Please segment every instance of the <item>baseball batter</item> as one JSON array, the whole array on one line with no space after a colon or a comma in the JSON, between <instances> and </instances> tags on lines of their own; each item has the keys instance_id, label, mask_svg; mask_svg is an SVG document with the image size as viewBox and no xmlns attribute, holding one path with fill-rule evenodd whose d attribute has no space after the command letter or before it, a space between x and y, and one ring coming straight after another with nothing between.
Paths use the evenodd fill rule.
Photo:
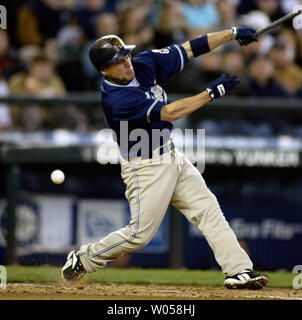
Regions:
<instances>
[{"instance_id":1,"label":"baseball batter","mask_svg":"<svg viewBox=\"0 0 302 320\"><path fill-rule=\"evenodd\" d=\"M223 75L214 81L203 91L196 95L170 103L166 94L159 83L173 74L181 71L189 60L208 52L227 41L236 40L243 46L257 40L254 29L247 27L235 27L229 30L203 35L179 45L173 45L161 49L143 51L132 58L131 51L135 46L125 44L118 36L110 35L100 38L91 46L89 54L91 62L104 79L101 86L103 110L109 127L116 133L116 141L119 145L122 158L121 163L121 175L126 187L125 195L129 203L131 214L131 220L128 225L108 235L98 242L86 244L68 254L66 263L62 269L62 278L67 281L79 280L85 273L94 272L105 266L107 262L145 246L153 238L170 203L174 206L192 223L198 227L205 237L215 256L217 262L226 276L224 284L227 288L237 288L260 289L269 282L268 276L254 272L252 262L247 254L240 246L234 233L225 218L215 196L208 188L201 174L186 157L183 153L176 149L169 135L173 126L171 122L190 114L207 103L226 94L240 83L237 76L227 77ZM152 133L156 129L166 133L156 140Z\"/></svg>"}]
</instances>

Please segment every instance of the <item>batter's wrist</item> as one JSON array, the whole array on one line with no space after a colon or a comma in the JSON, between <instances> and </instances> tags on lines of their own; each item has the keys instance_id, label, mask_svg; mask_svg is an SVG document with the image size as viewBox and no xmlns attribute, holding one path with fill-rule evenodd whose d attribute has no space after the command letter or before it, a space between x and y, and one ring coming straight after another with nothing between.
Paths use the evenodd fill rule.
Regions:
<instances>
[{"instance_id":1,"label":"batter's wrist","mask_svg":"<svg viewBox=\"0 0 302 320\"><path fill-rule=\"evenodd\" d=\"M211 100L212 103L213 99L214 101L215 95L212 89L208 88L204 91L209 95L209 96Z\"/></svg>"},{"instance_id":2,"label":"batter's wrist","mask_svg":"<svg viewBox=\"0 0 302 320\"><path fill-rule=\"evenodd\" d=\"M232 35L231 39L234 40L236 40L237 34L237 28L236 27L232 27L231 31L232 29Z\"/></svg>"}]
</instances>

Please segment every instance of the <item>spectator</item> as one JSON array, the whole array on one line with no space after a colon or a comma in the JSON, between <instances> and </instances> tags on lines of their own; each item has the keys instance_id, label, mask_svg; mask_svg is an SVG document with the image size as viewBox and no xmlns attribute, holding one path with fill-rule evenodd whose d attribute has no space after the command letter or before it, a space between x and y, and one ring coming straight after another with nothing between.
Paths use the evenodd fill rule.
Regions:
<instances>
[{"instance_id":1,"label":"spectator","mask_svg":"<svg viewBox=\"0 0 302 320\"><path fill-rule=\"evenodd\" d=\"M242 25L247 25L252 27L257 30L260 29L267 27L271 22L271 20L267 14L259 10L253 10L245 14L238 17L238 23Z\"/></svg>"},{"instance_id":2,"label":"spectator","mask_svg":"<svg viewBox=\"0 0 302 320\"><path fill-rule=\"evenodd\" d=\"M42 53L42 48L36 45L27 45L22 47L19 50L19 54L20 58L24 64L25 65L25 69L28 69L31 62L34 58Z\"/></svg>"},{"instance_id":3,"label":"spectator","mask_svg":"<svg viewBox=\"0 0 302 320\"><path fill-rule=\"evenodd\" d=\"M52 57L53 60L56 61L57 71L64 83L68 91L83 91L85 82L82 81L83 73L81 67L81 56L83 47L86 40L84 33L81 28L77 23L75 15L72 15L72 17L68 24L61 28L56 38L57 50L50 50L52 46L48 46L45 51L49 54L51 52L57 53L57 57Z\"/></svg>"},{"instance_id":4,"label":"spectator","mask_svg":"<svg viewBox=\"0 0 302 320\"><path fill-rule=\"evenodd\" d=\"M78 24L75 15L72 15L70 21L69 19L69 23L62 27L59 31L56 38L57 40L57 44L59 51L60 52L64 52L65 48L69 47L70 46L79 46L84 42L86 41L84 33L82 29Z\"/></svg>"},{"instance_id":5,"label":"spectator","mask_svg":"<svg viewBox=\"0 0 302 320\"><path fill-rule=\"evenodd\" d=\"M101 74L97 73L95 69L91 63L89 57L89 51L90 47L94 41L101 37L105 35L114 34L119 35L119 27L116 15L109 13L103 13L97 17L96 24L95 29L96 27L96 39L88 42L84 47L82 51L81 57L81 61L82 67L84 74L91 82L89 85L89 89L94 90L98 84L98 83L101 78Z\"/></svg>"},{"instance_id":6,"label":"spectator","mask_svg":"<svg viewBox=\"0 0 302 320\"><path fill-rule=\"evenodd\" d=\"M11 128L12 124L12 121L10 112L10 108L7 104L3 103L0 103L0 131L5 130ZM8 96L9 94L9 90L8 85L5 79L1 78L1 73L0 76L0 96Z\"/></svg>"},{"instance_id":7,"label":"spectator","mask_svg":"<svg viewBox=\"0 0 302 320\"><path fill-rule=\"evenodd\" d=\"M160 2L164 3L167 2L174 2L176 3L180 0L165 0L161 1L153 0L138 0L139 5L143 7L144 11L145 11L146 19L147 24L151 26L151 27L155 27L157 17L159 13Z\"/></svg>"},{"instance_id":8,"label":"spectator","mask_svg":"<svg viewBox=\"0 0 302 320\"><path fill-rule=\"evenodd\" d=\"M205 54L201 56L196 58L197 60L197 64L196 66L199 73L199 80L198 82L201 87L204 88L212 81L221 76L222 72L222 66L223 56L221 52L216 50L217 51L212 51L211 54Z\"/></svg>"},{"instance_id":9,"label":"spectator","mask_svg":"<svg viewBox=\"0 0 302 320\"><path fill-rule=\"evenodd\" d=\"M155 29L154 46L157 48L162 48L170 45L176 43L180 43L186 41L188 38L188 31L187 27L186 22L182 13L180 3L179 1L167 1L162 3L162 6L159 12L157 27L156 25Z\"/></svg>"},{"instance_id":10,"label":"spectator","mask_svg":"<svg viewBox=\"0 0 302 320\"><path fill-rule=\"evenodd\" d=\"M144 7L139 5L133 6L129 6L119 14L119 25L121 36L125 43L130 43L136 45L136 48L132 52L134 54L143 50L150 48L154 38L154 34L153 30L146 22L147 16L147 12Z\"/></svg>"},{"instance_id":11,"label":"spectator","mask_svg":"<svg viewBox=\"0 0 302 320\"><path fill-rule=\"evenodd\" d=\"M238 2L237 0L217 0L216 3L216 9L219 16L219 23L214 27L215 31L227 29L229 29L233 27L238 25L238 23L236 13Z\"/></svg>"},{"instance_id":12,"label":"spectator","mask_svg":"<svg viewBox=\"0 0 302 320\"><path fill-rule=\"evenodd\" d=\"M205 54L199 57L195 58L195 61L189 62L185 70L181 72L176 74L163 84L164 89L168 92L176 92L192 94L196 94L202 90L205 90L209 84L211 82L217 78L222 75L222 53L216 50L211 52L211 54Z\"/></svg>"},{"instance_id":13,"label":"spectator","mask_svg":"<svg viewBox=\"0 0 302 320\"><path fill-rule=\"evenodd\" d=\"M38 96L61 96L65 94L65 87L63 83L58 76L54 74L54 66L52 62L46 56L38 55L32 59L32 60L29 64L29 69L28 73L19 73L11 80L11 84L15 84L12 87L13 91L15 89L20 92L22 91L31 94Z\"/></svg>"},{"instance_id":14,"label":"spectator","mask_svg":"<svg viewBox=\"0 0 302 320\"><path fill-rule=\"evenodd\" d=\"M20 9L24 4L24 0L1 0L1 5L5 6L7 15L7 30L8 36L10 40L10 44L15 47L19 46L17 39L16 31L17 19L18 12Z\"/></svg>"},{"instance_id":15,"label":"spectator","mask_svg":"<svg viewBox=\"0 0 302 320\"><path fill-rule=\"evenodd\" d=\"M258 9L266 14L271 20L272 21L279 19L283 14L280 4L280 1L278 0L257 0L256 3L257 9Z\"/></svg>"},{"instance_id":16,"label":"spectator","mask_svg":"<svg viewBox=\"0 0 302 320\"><path fill-rule=\"evenodd\" d=\"M288 97L289 95L287 91L274 77L274 66L272 61L267 57L262 56L258 56L251 61L249 67L249 76L247 88L246 93L247 96L262 97Z\"/></svg>"},{"instance_id":17,"label":"spectator","mask_svg":"<svg viewBox=\"0 0 302 320\"><path fill-rule=\"evenodd\" d=\"M289 56L286 53L286 45L281 41L276 41L275 45L274 45L269 52L269 56L272 60L275 68L274 77L288 90L291 95L294 95L297 90L302 84L302 70L300 67L290 60Z\"/></svg>"},{"instance_id":18,"label":"spectator","mask_svg":"<svg viewBox=\"0 0 302 320\"><path fill-rule=\"evenodd\" d=\"M284 14L288 14L292 12L293 12L293 8L298 5L301 5L301 1L299 0L280 0L280 7L281 9Z\"/></svg>"},{"instance_id":19,"label":"spectator","mask_svg":"<svg viewBox=\"0 0 302 320\"><path fill-rule=\"evenodd\" d=\"M302 98L302 86L299 88L298 88L295 94L295 97L300 98Z\"/></svg>"},{"instance_id":20,"label":"spectator","mask_svg":"<svg viewBox=\"0 0 302 320\"><path fill-rule=\"evenodd\" d=\"M186 66L184 70L175 74L171 77L163 82L162 86L167 93L175 93L190 94L199 93L203 89L207 89L201 85L199 81L200 81L200 76L199 72L194 63L191 60Z\"/></svg>"},{"instance_id":21,"label":"spectator","mask_svg":"<svg viewBox=\"0 0 302 320\"><path fill-rule=\"evenodd\" d=\"M240 47L247 57L250 57L254 55L266 55L268 51L271 47L275 38L270 34L265 33L257 37L258 41L251 44L252 45ZM239 25L245 25L250 26L257 30L267 27L271 22L271 21L267 14L258 10L254 10L246 14L240 16L238 20Z\"/></svg>"},{"instance_id":22,"label":"spectator","mask_svg":"<svg viewBox=\"0 0 302 320\"><path fill-rule=\"evenodd\" d=\"M5 80L8 80L10 76L11 76L16 73L21 71L24 70L24 65L21 60L18 56L16 51L10 46L10 42L8 36L7 31L3 29L0 29L0 73Z\"/></svg>"},{"instance_id":23,"label":"spectator","mask_svg":"<svg viewBox=\"0 0 302 320\"><path fill-rule=\"evenodd\" d=\"M223 54L222 61L222 70L227 73L230 74L237 74L241 80L245 73L245 63L244 58L241 52L237 50L238 51L228 51Z\"/></svg>"},{"instance_id":24,"label":"spectator","mask_svg":"<svg viewBox=\"0 0 302 320\"><path fill-rule=\"evenodd\" d=\"M66 9L62 0L39 0L41 1L28 0L18 12L17 19L17 27L16 29L18 40L21 46L26 45L42 45L50 39L55 39L60 29L69 22L70 12Z\"/></svg>"},{"instance_id":25,"label":"spectator","mask_svg":"<svg viewBox=\"0 0 302 320\"><path fill-rule=\"evenodd\" d=\"M64 95L66 91L63 83L59 76L55 74L53 63L45 56L40 55L34 58L30 63L28 72L22 72L14 75L9 82L10 92L13 94L21 94L32 95L38 97L58 97ZM63 120L64 119L69 122L73 122L75 119L79 118L77 109L72 115L69 106L63 109L58 107L47 107L35 105L30 106L21 107L15 106L13 109L13 119L16 125L21 128L30 131L45 128L52 128L56 127L56 123L52 120L57 118L58 112ZM81 123L77 123L74 129L81 125Z\"/></svg>"},{"instance_id":26,"label":"spectator","mask_svg":"<svg viewBox=\"0 0 302 320\"><path fill-rule=\"evenodd\" d=\"M115 34L119 34L119 28L118 21L116 15L115 15L111 13L103 13L97 17L96 24L95 29L96 27L96 39L102 36L106 35Z\"/></svg>"},{"instance_id":27,"label":"spectator","mask_svg":"<svg viewBox=\"0 0 302 320\"><path fill-rule=\"evenodd\" d=\"M283 28L278 34L277 39L278 39L284 42L286 51L286 54L291 61L294 61L298 59L298 49L300 45L300 51L301 49L301 42L299 46L299 41L297 37L298 32L294 31L291 29L287 28Z\"/></svg>"},{"instance_id":28,"label":"spectator","mask_svg":"<svg viewBox=\"0 0 302 320\"><path fill-rule=\"evenodd\" d=\"M231 28L239 25L238 19L236 15L237 2L239 2L236 0L217 0L215 4L216 4L216 9L218 13L219 17L219 23L209 30L209 32L215 32ZM224 50L235 50L237 49L239 45L234 41L230 41L230 42L224 44L223 49Z\"/></svg>"},{"instance_id":29,"label":"spectator","mask_svg":"<svg viewBox=\"0 0 302 320\"><path fill-rule=\"evenodd\" d=\"M222 71L228 74L233 75L235 74L239 76L240 81L240 85L231 92L230 91L229 95L236 96L240 96L244 95L245 90L246 76L245 60L243 55L240 50L234 51L236 50L231 50L224 53L223 52L222 63Z\"/></svg>"},{"instance_id":30,"label":"spectator","mask_svg":"<svg viewBox=\"0 0 302 320\"><path fill-rule=\"evenodd\" d=\"M83 0L84 6L76 10L76 15L78 23L85 35L87 40L92 40L96 38L97 36L95 27L97 18L99 17L99 15L103 13L108 11L106 0Z\"/></svg>"},{"instance_id":31,"label":"spectator","mask_svg":"<svg viewBox=\"0 0 302 320\"><path fill-rule=\"evenodd\" d=\"M188 27L191 31L190 38L206 32L213 27L219 22L219 16L215 6L211 1L205 0L184 0L181 7Z\"/></svg>"},{"instance_id":32,"label":"spectator","mask_svg":"<svg viewBox=\"0 0 302 320\"><path fill-rule=\"evenodd\" d=\"M238 0L237 13L237 15L247 14L249 12L256 9L256 1L258 0L248 0L250 1L242 0Z\"/></svg>"}]
</instances>

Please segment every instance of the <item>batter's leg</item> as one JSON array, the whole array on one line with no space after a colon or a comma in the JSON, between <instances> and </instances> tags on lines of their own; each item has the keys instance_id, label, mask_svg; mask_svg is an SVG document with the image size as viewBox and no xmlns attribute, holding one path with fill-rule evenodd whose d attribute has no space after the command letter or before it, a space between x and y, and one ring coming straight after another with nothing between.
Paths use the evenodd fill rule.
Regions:
<instances>
[{"instance_id":1,"label":"batter's leg","mask_svg":"<svg viewBox=\"0 0 302 320\"><path fill-rule=\"evenodd\" d=\"M214 253L216 260L221 267L224 273L231 276L240 272L244 269L252 269L253 265L247 253L241 248L233 231L226 220L215 196L208 188L203 178L199 172L187 158L180 152L176 149L175 156L181 164L181 171L172 199L171 204L181 211L191 223L197 226L205 237ZM192 175L193 171L196 174Z\"/></svg>"},{"instance_id":2,"label":"batter's leg","mask_svg":"<svg viewBox=\"0 0 302 320\"><path fill-rule=\"evenodd\" d=\"M140 163L123 162L122 167L122 177L126 185L126 197L129 202L131 214L131 222L125 227L111 233L106 237L97 242L84 245L80 248L80 259L84 267L87 272L93 272L105 266L107 262L125 254L136 250L146 245L154 236L166 212L176 184L178 176L177 166L172 164L154 163L149 163L143 159Z\"/></svg>"}]
</instances>

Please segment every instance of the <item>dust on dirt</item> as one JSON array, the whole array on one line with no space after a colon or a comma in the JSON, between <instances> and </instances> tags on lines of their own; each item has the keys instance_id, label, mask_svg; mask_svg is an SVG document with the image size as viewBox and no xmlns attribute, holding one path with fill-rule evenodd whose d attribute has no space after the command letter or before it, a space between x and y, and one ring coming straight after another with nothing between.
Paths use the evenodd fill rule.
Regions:
<instances>
[{"instance_id":1,"label":"dust on dirt","mask_svg":"<svg viewBox=\"0 0 302 320\"><path fill-rule=\"evenodd\" d=\"M72 285L61 283L8 283L6 289L0 290L0 300L302 300L302 291L293 289L265 288L257 291L243 289L241 290L230 290L223 287L193 286L174 286L146 284L142 285L136 284L95 284L79 283Z\"/></svg>"}]
</instances>

